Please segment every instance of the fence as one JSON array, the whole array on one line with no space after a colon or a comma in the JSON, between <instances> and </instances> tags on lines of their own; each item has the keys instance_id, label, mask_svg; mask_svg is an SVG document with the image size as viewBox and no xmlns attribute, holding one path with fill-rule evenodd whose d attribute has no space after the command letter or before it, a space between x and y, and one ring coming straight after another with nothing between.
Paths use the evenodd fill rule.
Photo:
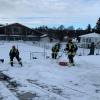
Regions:
<instances>
[{"instance_id":1,"label":"fence","mask_svg":"<svg viewBox=\"0 0 100 100\"><path fill-rule=\"evenodd\" d=\"M48 43L42 42L34 41L33 44L34 45L38 47L44 48L47 49L51 49L54 45L55 44L57 43L50 43L46 42Z\"/></svg>"},{"instance_id":2,"label":"fence","mask_svg":"<svg viewBox=\"0 0 100 100\"><path fill-rule=\"evenodd\" d=\"M40 59L48 57L47 56L47 52L30 52L30 60L35 59L39 59L40 57Z\"/></svg>"},{"instance_id":3,"label":"fence","mask_svg":"<svg viewBox=\"0 0 100 100\"><path fill-rule=\"evenodd\" d=\"M50 43L38 42L36 41L31 44L38 47L41 47L45 50L42 52L31 52L30 55L30 59L34 59L32 58L36 59L33 57L39 57L37 58L41 57L45 58L49 55L47 54L49 49L50 51L53 45L54 46L55 43ZM77 54L75 55L85 56L89 54L90 50L87 46L87 45L85 42L84 44L80 43L76 43L78 47ZM100 53L100 44L97 44L95 48L94 56L95 55L99 55ZM61 52L65 49L66 45L66 42L62 42L64 43L61 43L61 48L60 52ZM50 52L48 53L50 54ZM50 56L51 56L52 55L50 55Z\"/></svg>"}]
</instances>

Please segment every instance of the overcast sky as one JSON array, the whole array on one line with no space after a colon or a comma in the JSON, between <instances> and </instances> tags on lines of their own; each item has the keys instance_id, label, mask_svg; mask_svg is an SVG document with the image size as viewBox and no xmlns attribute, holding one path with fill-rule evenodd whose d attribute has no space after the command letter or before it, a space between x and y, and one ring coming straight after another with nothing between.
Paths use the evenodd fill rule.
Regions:
<instances>
[{"instance_id":1,"label":"overcast sky","mask_svg":"<svg viewBox=\"0 0 100 100\"><path fill-rule=\"evenodd\" d=\"M76 27L87 27L88 24L92 24L90 25L95 26L95 24L97 20L100 16L100 0L0 0L0 23L11 23L18 22L28 26L33 27L43 25L54 26L65 25L65 27L72 25Z\"/></svg>"}]
</instances>

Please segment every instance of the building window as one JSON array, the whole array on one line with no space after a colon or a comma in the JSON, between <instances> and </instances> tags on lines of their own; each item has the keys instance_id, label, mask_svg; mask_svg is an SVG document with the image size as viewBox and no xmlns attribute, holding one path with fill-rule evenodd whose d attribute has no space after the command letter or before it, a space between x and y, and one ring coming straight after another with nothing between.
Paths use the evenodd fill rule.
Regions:
<instances>
[{"instance_id":1,"label":"building window","mask_svg":"<svg viewBox=\"0 0 100 100\"><path fill-rule=\"evenodd\" d=\"M91 38L90 39L89 37L88 42L91 43Z\"/></svg>"},{"instance_id":2,"label":"building window","mask_svg":"<svg viewBox=\"0 0 100 100\"><path fill-rule=\"evenodd\" d=\"M85 42L85 38L81 39L84 41L81 42Z\"/></svg>"},{"instance_id":3,"label":"building window","mask_svg":"<svg viewBox=\"0 0 100 100\"><path fill-rule=\"evenodd\" d=\"M86 37L86 43L90 42L89 41L88 37L87 39Z\"/></svg>"},{"instance_id":4,"label":"building window","mask_svg":"<svg viewBox=\"0 0 100 100\"><path fill-rule=\"evenodd\" d=\"M95 38L95 41L96 43L100 41L100 39L99 38Z\"/></svg>"},{"instance_id":5,"label":"building window","mask_svg":"<svg viewBox=\"0 0 100 100\"><path fill-rule=\"evenodd\" d=\"M11 32L15 35L19 35L20 33L20 27L13 27L13 32Z\"/></svg>"}]
</instances>

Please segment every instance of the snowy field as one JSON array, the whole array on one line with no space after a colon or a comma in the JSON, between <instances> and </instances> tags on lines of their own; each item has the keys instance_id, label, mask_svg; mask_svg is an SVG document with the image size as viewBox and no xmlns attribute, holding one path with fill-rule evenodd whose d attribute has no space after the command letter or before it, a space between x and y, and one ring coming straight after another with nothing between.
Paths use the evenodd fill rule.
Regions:
<instances>
[{"instance_id":1,"label":"snowy field","mask_svg":"<svg viewBox=\"0 0 100 100\"><path fill-rule=\"evenodd\" d=\"M44 55L40 53L35 53L35 55L37 58L38 59L34 59L30 58L30 53L33 52L47 52L50 57L50 55L51 51L48 49L44 50L43 48L35 46L29 43L17 42L3 42L5 43L0 43L0 57L3 58L4 58L5 62L4 63L0 63L0 71L11 78L11 82L12 81L16 82L17 85L15 86L10 84L9 82L1 80L0 83L0 100L100 100L100 55L88 56L87 55L81 56L76 55L75 60L76 66L72 67L65 67L58 65L58 62L61 61L68 61L67 59L67 55L63 54L62 57L56 60L48 59L44 58ZM16 63L14 66L15 67L11 67L9 63L9 52L12 45L16 45L18 48L20 52L20 57L22 58L23 66L24 67L22 67ZM88 54L88 50L79 49L79 54L82 53Z\"/></svg>"}]
</instances>

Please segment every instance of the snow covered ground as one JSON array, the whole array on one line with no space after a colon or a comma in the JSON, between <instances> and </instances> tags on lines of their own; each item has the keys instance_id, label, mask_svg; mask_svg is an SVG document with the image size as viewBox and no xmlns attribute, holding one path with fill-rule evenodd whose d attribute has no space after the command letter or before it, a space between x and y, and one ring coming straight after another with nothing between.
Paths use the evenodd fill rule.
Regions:
<instances>
[{"instance_id":1,"label":"snow covered ground","mask_svg":"<svg viewBox=\"0 0 100 100\"><path fill-rule=\"evenodd\" d=\"M39 47L37 47L31 44L23 42L5 42L0 44L0 57L5 59L5 60L4 64L0 63L0 71L5 74L12 78L12 81L16 81L18 85L18 86L12 89L11 88L8 83L4 81L0 81L0 100L100 100L100 63L99 58L100 60L100 55L89 56L83 55L85 56L76 56L75 59L76 66L72 67L65 67L58 65L58 62L62 60L65 61L67 61L67 57L68 56L64 55L60 58L56 60L48 59L44 58L44 55L36 53L35 56L37 56L37 59L30 59L30 52L44 52L44 49ZM21 66L17 64L14 65L14 67L11 67L9 63L9 52L12 45L16 45L19 48L20 54L21 59L22 57L23 67L19 67ZM48 52L48 55L50 55L51 51L46 49L45 52ZM79 52L83 52L81 48L79 51ZM85 52L88 54L88 51Z\"/></svg>"}]
</instances>

